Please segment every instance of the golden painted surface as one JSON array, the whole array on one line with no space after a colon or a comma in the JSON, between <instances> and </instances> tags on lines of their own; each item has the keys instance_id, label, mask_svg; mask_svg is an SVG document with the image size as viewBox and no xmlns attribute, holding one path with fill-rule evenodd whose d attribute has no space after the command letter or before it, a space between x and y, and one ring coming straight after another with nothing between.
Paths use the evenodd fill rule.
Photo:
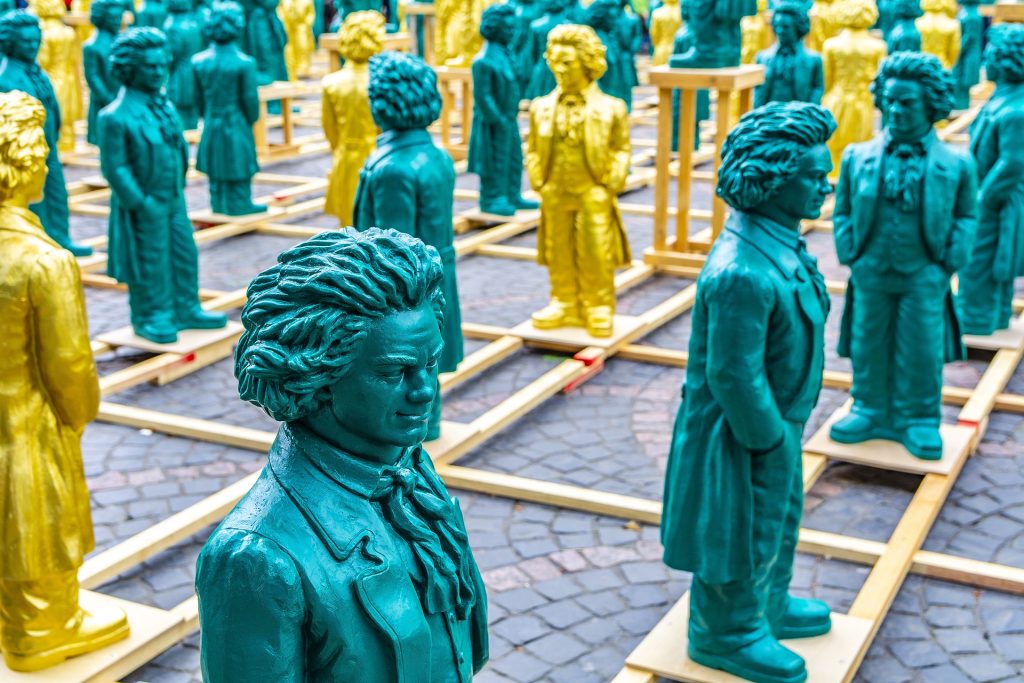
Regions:
<instances>
[{"instance_id":1,"label":"golden painted surface","mask_svg":"<svg viewBox=\"0 0 1024 683\"><path fill-rule=\"evenodd\" d=\"M474 58L484 43L479 33L479 27L483 11L488 6L494 3L489 0L437 0L435 4L436 8L436 28L435 55L436 63L451 67L470 67Z\"/></svg>"},{"instance_id":2,"label":"golden painted surface","mask_svg":"<svg viewBox=\"0 0 1024 683\"><path fill-rule=\"evenodd\" d=\"M758 0L758 14L741 18L741 64L754 64L757 53L771 46L774 41L774 36L770 22L766 16L767 10L767 0Z\"/></svg>"},{"instance_id":3,"label":"golden painted surface","mask_svg":"<svg viewBox=\"0 0 1024 683\"><path fill-rule=\"evenodd\" d=\"M333 165L329 175L325 203L325 212L338 217L342 227L352 225L354 199L361 168L374 148L378 131L371 114L368 96L368 61L371 56L381 51L385 33L384 16L374 11L362 11L349 14L339 32L339 51L346 61L343 68L323 79L322 127L332 149Z\"/></svg>"},{"instance_id":4,"label":"golden painted surface","mask_svg":"<svg viewBox=\"0 0 1024 683\"><path fill-rule=\"evenodd\" d=\"M667 1L652 12L650 23L650 36L653 47L652 66L667 64L673 50L674 39L677 32L683 24L679 0L665 0Z\"/></svg>"},{"instance_id":5,"label":"golden painted surface","mask_svg":"<svg viewBox=\"0 0 1024 683\"><path fill-rule=\"evenodd\" d=\"M62 0L32 0L31 8L40 18L42 39L37 61L50 78L61 110L61 127L59 145L60 151L72 151L75 146L74 123L83 118L84 111L80 77L81 71L81 49L79 38L74 29L64 24L62 18L66 11Z\"/></svg>"},{"instance_id":6,"label":"golden painted surface","mask_svg":"<svg viewBox=\"0 0 1024 683\"><path fill-rule=\"evenodd\" d=\"M922 51L936 56L947 70L952 69L958 60L961 48L961 30L960 23L956 18L958 8L955 0L922 0L921 7L925 14L916 20L915 24L921 35Z\"/></svg>"},{"instance_id":7,"label":"golden painted surface","mask_svg":"<svg viewBox=\"0 0 1024 683\"><path fill-rule=\"evenodd\" d=\"M836 36L840 29L834 16L834 0L815 0L812 5L809 14L811 25L810 31L804 40L807 48L815 52L822 52L825 42L829 39Z\"/></svg>"},{"instance_id":8,"label":"golden painted surface","mask_svg":"<svg viewBox=\"0 0 1024 683\"><path fill-rule=\"evenodd\" d=\"M296 81L309 74L315 47L312 30L315 17L315 8L313 0L281 0L278 11L286 32L287 40L285 48L285 59L289 80Z\"/></svg>"},{"instance_id":9,"label":"golden painted surface","mask_svg":"<svg viewBox=\"0 0 1024 683\"><path fill-rule=\"evenodd\" d=\"M83 427L97 415L100 397L78 267L74 256L47 236L37 218L26 206L41 195L46 173L47 148L43 131L45 111L37 101L20 92L0 94L0 138L8 141L0 151L0 273L0 498L5 512L0 520L0 642L7 667L26 672L57 664L70 654L82 654L128 635L124 612L96 616L79 608L77 570L94 543L89 496L85 481L80 442Z\"/></svg>"},{"instance_id":10,"label":"golden painted surface","mask_svg":"<svg viewBox=\"0 0 1024 683\"><path fill-rule=\"evenodd\" d=\"M871 0L844 0L843 10L834 15L844 28L838 35L826 41L822 54L824 71L825 91L821 105L831 110L839 126L828 142L834 165L833 177L837 176L843 150L850 144L872 139L875 111L870 86L886 53L886 44L867 31L877 17L877 9Z\"/></svg>"}]
</instances>

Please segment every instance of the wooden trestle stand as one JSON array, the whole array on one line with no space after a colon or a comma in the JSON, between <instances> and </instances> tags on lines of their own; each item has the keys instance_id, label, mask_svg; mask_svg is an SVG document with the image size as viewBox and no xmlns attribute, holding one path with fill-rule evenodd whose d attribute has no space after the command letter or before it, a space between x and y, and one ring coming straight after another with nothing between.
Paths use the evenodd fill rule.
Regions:
<instances>
[{"instance_id":1,"label":"wooden trestle stand","mask_svg":"<svg viewBox=\"0 0 1024 683\"><path fill-rule=\"evenodd\" d=\"M323 33L319 39L319 44L328 54L329 71L333 72L341 69L341 56L339 50L339 38L337 33ZM407 32L386 33L383 43L383 51L391 51L412 52L413 43L412 36Z\"/></svg>"},{"instance_id":2,"label":"wooden trestle stand","mask_svg":"<svg viewBox=\"0 0 1024 683\"><path fill-rule=\"evenodd\" d=\"M442 109L440 117L440 141L442 146L452 157L454 161L460 161L468 158L468 148L472 117L473 97L471 69L440 66L434 66L442 101ZM456 112L460 130L460 138L453 139L452 117ZM457 99L452 86L460 92Z\"/></svg>"},{"instance_id":3,"label":"wooden trestle stand","mask_svg":"<svg viewBox=\"0 0 1024 683\"><path fill-rule=\"evenodd\" d=\"M423 45L417 47L417 52L422 55L427 64L434 65L436 60L434 48L436 25L436 12L435 5L431 2L414 1L405 6L405 15L407 19L413 17L422 17L424 23L422 35L423 39ZM413 29L411 33L416 33Z\"/></svg>"},{"instance_id":4,"label":"wooden trestle stand","mask_svg":"<svg viewBox=\"0 0 1024 683\"><path fill-rule=\"evenodd\" d=\"M697 91L706 89L717 92L718 105L715 109L714 157L712 161L711 184L715 186L721 161L721 149L731 125L730 108L727 104L734 92L738 98L740 115L752 110L753 88L764 82L765 68L759 65L743 65L736 67L705 69L679 69L660 66L649 70L649 83L658 88L658 112L653 246L644 252L644 262L656 266L700 266L725 222L726 206L722 200L715 196L710 214L691 210L691 186L693 179L693 165ZM678 148L677 205L673 210L669 206L669 192L673 101L673 90L680 91ZM689 231L691 218L710 219L710 229L691 238ZM675 214L676 236L670 240L667 234L669 214Z\"/></svg>"}]
</instances>

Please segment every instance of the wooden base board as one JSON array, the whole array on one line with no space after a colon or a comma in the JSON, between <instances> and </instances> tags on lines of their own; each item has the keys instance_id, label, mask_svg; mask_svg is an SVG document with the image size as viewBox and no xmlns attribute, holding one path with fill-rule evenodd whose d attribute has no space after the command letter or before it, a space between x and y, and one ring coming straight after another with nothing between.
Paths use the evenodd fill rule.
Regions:
<instances>
[{"instance_id":1,"label":"wooden base board","mask_svg":"<svg viewBox=\"0 0 1024 683\"><path fill-rule=\"evenodd\" d=\"M503 224L511 222L535 222L539 221L540 213L538 209L527 209L517 210L515 214L511 216L507 216L484 212L478 209L471 209L458 213L460 217L475 225L481 224Z\"/></svg>"},{"instance_id":2,"label":"wooden base board","mask_svg":"<svg viewBox=\"0 0 1024 683\"><path fill-rule=\"evenodd\" d=\"M613 322L613 334L605 339L592 336L582 327L566 327L549 330L541 330L534 327L532 321L525 321L509 331L510 335L517 336L528 342L535 342L548 346L556 346L571 350L578 350L588 347L596 347L604 349L615 346L641 326L642 322L638 317L622 315L615 315Z\"/></svg>"},{"instance_id":3,"label":"wooden base board","mask_svg":"<svg viewBox=\"0 0 1024 683\"><path fill-rule=\"evenodd\" d=\"M985 336L964 334L962 338L965 345L970 348L996 351L1005 349L1014 350L1024 346L1024 319L1016 318L1011 323L1009 327Z\"/></svg>"},{"instance_id":4,"label":"wooden base board","mask_svg":"<svg viewBox=\"0 0 1024 683\"><path fill-rule=\"evenodd\" d=\"M244 329L240 322L229 320L224 328L209 330L198 330L190 329L179 332L177 342L169 344L158 344L140 337L135 334L131 326L120 328L97 336L96 341L115 347L125 346L155 353L173 353L185 355L242 333Z\"/></svg>"},{"instance_id":5,"label":"wooden base board","mask_svg":"<svg viewBox=\"0 0 1024 683\"><path fill-rule=\"evenodd\" d=\"M689 593L687 592L632 653L627 660L628 665L672 680L688 683L744 683L745 679L697 664L687 657L687 626L689 614ZM868 639L872 625L870 620L832 613L832 630L826 635L814 638L786 640L784 644L805 659L808 674L807 683L841 683L851 677L857 654Z\"/></svg>"},{"instance_id":6,"label":"wooden base board","mask_svg":"<svg viewBox=\"0 0 1024 683\"><path fill-rule=\"evenodd\" d=\"M120 663L138 651L146 649L153 641L160 639L180 625L181 618L171 612L88 591L81 591L80 604L85 608L104 606L118 606L126 612L131 632L128 638L103 649L67 660L62 664L38 672L28 673L10 672L0 660L0 681L7 683L83 683L115 680L130 672L122 669Z\"/></svg>"},{"instance_id":7,"label":"wooden base board","mask_svg":"<svg viewBox=\"0 0 1024 683\"><path fill-rule=\"evenodd\" d=\"M877 439L855 444L842 444L832 440L829 435L832 425L848 414L849 408L845 406L835 412L803 447L805 452L820 454L829 458L884 469L919 474L950 474L970 451L971 441L977 431L973 428L959 425L940 425L940 432L943 442L943 457L939 460L922 460L910 454L902 444L892 441Z\"/></svg>"}]
</instances>

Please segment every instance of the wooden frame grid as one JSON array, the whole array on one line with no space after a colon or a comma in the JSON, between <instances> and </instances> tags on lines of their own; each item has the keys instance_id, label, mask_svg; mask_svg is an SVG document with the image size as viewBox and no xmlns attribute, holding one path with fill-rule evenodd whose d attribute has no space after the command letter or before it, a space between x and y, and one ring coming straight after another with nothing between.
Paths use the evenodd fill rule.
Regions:
<instances>
[{"instance_id":1,"label":"wooden frame grid","mask_svg":"<svg viewBox=\"0 0 1024 683\"><path fill-rule=\"evenodd\" d=\"M673 367L686 367L687 353L638 343L644 337L691 309L697 288L692 283L639 316L636 329L605 347L530 340L504 327L465 323L464 336L489 342L465 358L456 371L441 376L444 392L498 365L527 347L568 354L560 363L471 422L445 425L454 436L431 450L438 472L450 487L653 524L660 523L661 502L457 465L457 460L560 391L569 391L600 372L611 357ZM873 567L849 614L871 620L871 634L857 656L861 660L908 572L1024 595L1024 569L921 550L921 545L955 481L963 462L949 475L926 475L888 543L801 528L799 550ZM219 521L250 488L258 474L252 474L148 529L88 559L78 575L84 588L97 587ZM303 239L324 229L279 222L323 210L322 196L286 205L325 188L324 179L263 173L256 180L291 185L284 193L256 199L279 204L279 210L251 217L224 217L201 212L191 217L195 223L210 226L196 233L196 242L208 242L243 234L265 234ZM268 451L275 433L128 406L103 400L99 421L262 452ZM975 430L974 445L980 440L992 410L1024 414L1024 396L1006 393L1004 388L1024 355L1023 347L998 351L976 388L943 387L943 402L961 406L959 421ZM146 381L177 379L229 354L231 343L196 354L163 353L100 378L104 398ZM166 612L175 619L175 627L104 669L101 680L113 680L141 666L198 628L198 603L194 595ZM537 216L529 214L462 237L454 243L459 257L474 254L513 259L534 259L537 251L500 243L536 227ZM616 289L621 292L659 274L695 278L704 259L698 258L667 263L636 262L616 276ZM73 212L101 216L106 207L89 202L109 195L101 178L71 183ZM692 182L714 181L716 171L695 171L694 166L719 159L722 132L712 154L680 155L678 176ZM242 306L246 292L202 291L205 308L225 311ZM86 287L122 287L94 271L106 264L104 254L80 260ZM825 470L827 457L804 453L805 488L810 488ZM664 225L672 213L664 201L653 208L623 203L624 212L651 216ZM618 683L654 681L654 673L628 664L614 680ZM823 379L826 387L849 389L850 374L826 370ZM650 169L637 169L627 190L655 182ZM656 113L660 131L670 118L671 108L660 93ZM484 222L470 213L455 218L457 233ZM976 110L944 129L943 137L961 134ZM666 183L670 169L667 155L658 157L658 176ZM806 223L805 230L830 230L830 221L823 219ZM94 341L94 354L107 353L112 347ZM456 190L457 199L474 199L474 193ZM718 118L716 130L726 131L729 120ZM715 209L697 216L715 221ZM89 241L95 247L105 247L104 237ZM832 292L841 291L846 283L830 283ZM728 102L728 88L718 100Z\"/></svg>"}]
</instances>

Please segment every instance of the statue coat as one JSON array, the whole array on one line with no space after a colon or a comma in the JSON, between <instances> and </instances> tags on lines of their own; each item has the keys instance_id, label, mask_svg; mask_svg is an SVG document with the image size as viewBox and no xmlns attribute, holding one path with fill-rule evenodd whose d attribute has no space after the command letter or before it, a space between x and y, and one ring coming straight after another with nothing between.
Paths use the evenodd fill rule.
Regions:
<instances>
[{"instance_id":1,"label":"statue coat","mask_svg":"<svg viewBox=\"0 0 1024 683\"><path fill-rule=\"evenodd\" d=\"M248 181L259 169L252 127L259 117L259 98L255 60L243 53L233 44L223 46L212 45L192 58L192 68L195 80L194 89L197 108L203 119L203 131L197 151L196 168L216 181Z\"/></svg>"}]
</instances>

